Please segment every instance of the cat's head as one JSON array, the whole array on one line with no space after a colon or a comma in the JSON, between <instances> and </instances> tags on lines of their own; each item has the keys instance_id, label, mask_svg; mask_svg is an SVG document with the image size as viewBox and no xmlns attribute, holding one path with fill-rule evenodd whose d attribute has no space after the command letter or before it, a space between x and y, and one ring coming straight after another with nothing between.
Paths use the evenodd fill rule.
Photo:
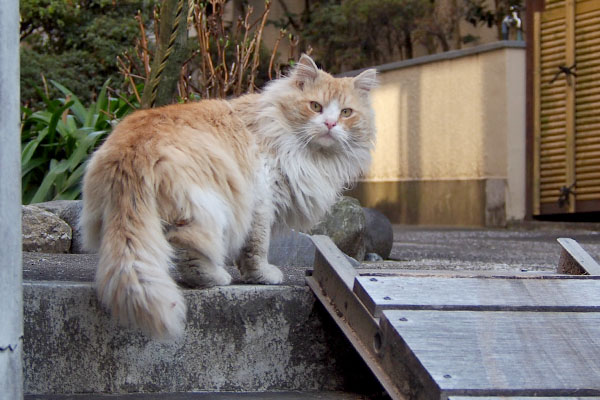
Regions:
<instances>
[{"instance_id":1,"label":"cat's head","mask_svg":"<svg viewBox=\"0 0 600 400\"><path fill-rule=\"evenodd\" d=\"M369 69L354 77L336 78L318 68L312 59L308 55L303 55L287 77L275 81L266 88L265 93L277 108L278 114L277 118L282 118L302 147L317 151L353 151L357 148L371 149L375 138L374 117L370 99L370 92L377 84L375 69Z\"/></svg>"}]
</instances>

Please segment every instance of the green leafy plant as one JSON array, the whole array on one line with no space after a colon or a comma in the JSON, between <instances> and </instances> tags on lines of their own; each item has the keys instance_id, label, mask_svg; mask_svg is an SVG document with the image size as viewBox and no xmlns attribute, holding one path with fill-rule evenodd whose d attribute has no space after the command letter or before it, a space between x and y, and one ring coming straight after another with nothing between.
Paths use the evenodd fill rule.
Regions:
<instances>
[{"instance_id":1,"label":"green leafy plant","mask_svg":"<svg viewBox=\"0 0 600 400\"><path fill-rule=\"evenodd\" d=\"M102 87L95 102L86 108L76 95L64 86L54 81L50 82L66 97L51 100L48 95L37 89L47 108L35 112L24 107L21 134L22 151L21 156L22 184L22 196L24 204L55 200L77 199L81 193L80 181L83 175L85 162L87 158L111 130L115 122L139 106L124 98L109 96L108 79Z\"/></svg>"}]
</instances>

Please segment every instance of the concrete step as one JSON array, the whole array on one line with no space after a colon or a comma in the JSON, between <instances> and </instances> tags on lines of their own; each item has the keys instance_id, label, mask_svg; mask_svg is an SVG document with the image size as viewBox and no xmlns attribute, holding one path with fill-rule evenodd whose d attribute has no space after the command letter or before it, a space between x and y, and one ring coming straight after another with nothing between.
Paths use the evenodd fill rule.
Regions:
<instances>
[{"instance_id":1,"label":"concrete step","mask_svg":"<svg viewBox=\"0 0 600 400\"><path fill-rule=\"evenodd\" d=\"M143 393L120 395L102 394L104 395L94 394L56 395L26 395L24 400L109 400L117 398L123 400L227 400L359 400L374 399L374 397L359 394L344 392L279 392L239 393L229 392L213 393L205 392L197 393L173 393L153 394Z\"/></svg>"},{"instance_id":2,"label":"concrete step","mask_svg":"<svg viewBox=\"0 0 600 400\"><path fill-rule=\"evenodd\" d=\"M70 399L76 393L122 395L130 393L144 393L143 398L186 399L194 392L212 392L207 394L192 394L198 398L233 398L229 392L260 392L260 396L282 396L281 392L300 392L297 398L340 398L311 396L336 396L338 391L370 395L383 392L371 373L338 328L299 277L299 271L283 286L236 285L200 290L184 289L184 296L188 305L188 320L185 336L178 340L162 342L150 339L138 332L118 326L98 303L91 283L77 277L83 271L93 270L93 262L83 262L72 272L64 265L79 265L72 255L32 254L24 254L24 388L29 398ZM291 397L253 397L254 393L237 395L241 398L295 398ZM49 281L52 275L62 280Z\"/></svg>"}]
</instances>

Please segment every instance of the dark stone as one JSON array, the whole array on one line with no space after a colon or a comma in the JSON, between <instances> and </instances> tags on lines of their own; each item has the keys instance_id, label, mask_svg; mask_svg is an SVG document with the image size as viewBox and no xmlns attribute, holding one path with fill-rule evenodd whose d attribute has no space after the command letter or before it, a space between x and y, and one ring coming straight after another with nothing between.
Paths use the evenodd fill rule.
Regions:
<instances>
[{"instance_id":1,"label":"dark stone","mask_svg":"<svg viewBox=\"0 0 600 400\"><path fill-rule=\"evenodd\" d=\"M364 260L365 250L365 242L366 226L365 215L360 204L356 199L344 196L338 202L334 204L322 222L312 229L311 234L317 234L326 235L330 237L339 249L349 256L359 261Z\"/></svg>"},{"instance_id":2,"label":"dark stone","mask_svg":"<svg viewBox=\"0 0 600 400\"><path fill-rule=\"evenodd\" d=\"M393 230L392 225L388 218L382 213L375 209L363 207L363 209L366 221L366 227L365 244L367 253L376 253L384 259L388 259L392 250L393 242Z\"/></svg>"},{"instance_id":3,"label":"dark stone","mask_svg":"<svg viewBox=\"0 0 600 400\"><path fill-rule=\"evenodd\" d=\"M372 262L378 262L383 261L383 259L379 254L375 253L367 253L365 256L365 260L363 261Z\"/></svg>"},{"instance_id":4,"label":"dark stone","mask_svg":"<svg viewBox=\"0 0 600 400\"><path fill-rule=\"evenodd\" d=\"M275 231L272 236L269 248L268 260L271 264L282 267L292 267L313 268L316 248L309 235L291 230L283 230L281 231ZM347 260L356 268L360 263L351 257L346 255Z\"/></svg>"}]
</instances>

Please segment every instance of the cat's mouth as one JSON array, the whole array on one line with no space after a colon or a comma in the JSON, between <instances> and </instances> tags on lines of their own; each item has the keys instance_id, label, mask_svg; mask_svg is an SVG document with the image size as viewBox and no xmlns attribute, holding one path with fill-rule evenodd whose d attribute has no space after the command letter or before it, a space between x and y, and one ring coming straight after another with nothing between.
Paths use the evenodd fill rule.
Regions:
<instances>
[{"instance_id":1,"label":"cat's mouth","mask_svg":"<svg viewBox=\"0 0 600 400\"><path fill-rule=\"evenodd\" d=\"M337 140L333 133L331 131L327 131L327 132L322 133L317 136L314 141L323 147L329 147L333 145L337 142Z\"/></svg>"}]
</instances>

